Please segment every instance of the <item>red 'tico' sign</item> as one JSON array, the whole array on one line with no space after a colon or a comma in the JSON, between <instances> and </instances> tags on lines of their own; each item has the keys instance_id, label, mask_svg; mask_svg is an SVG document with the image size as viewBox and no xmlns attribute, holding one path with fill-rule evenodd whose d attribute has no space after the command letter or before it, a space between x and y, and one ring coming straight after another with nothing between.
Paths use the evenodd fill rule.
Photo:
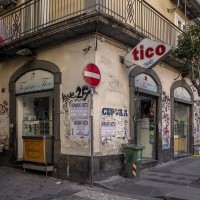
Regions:
<instances>
[{"instance_id":1,"label":"red 'tico' sign","mask_svg":"<svg viewBox=\"0 0 200 200\"><path fill-rule=\"evenodd\" d=\"M96 87L100 82L101 78L101 74L99 69L95 64L91 63L89 63L89 65L88 63L84 69L83 68L83 73L82 73L84 81L87 82L85 83L91 87Z\"/></svg>"},{"instance_id":2,"label":"red 'tico' sign","mask_svg":"<svg viewBox=\"0 0 200 200\"><path fill-rule=\"evenodd\" d=\"M138 65L145 68L151 68L166 57L170 52L172 48L170 45L152 40L147 38L145 38L124 57L125 61L127 61L136 65Z\"/></svg>"}]
</instances>

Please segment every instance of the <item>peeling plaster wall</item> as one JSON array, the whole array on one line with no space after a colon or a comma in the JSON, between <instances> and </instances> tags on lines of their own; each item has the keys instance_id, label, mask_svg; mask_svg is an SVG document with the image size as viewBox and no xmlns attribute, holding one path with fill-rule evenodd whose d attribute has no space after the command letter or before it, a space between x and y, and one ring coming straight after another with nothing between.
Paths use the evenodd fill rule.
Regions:
<instances>
[{"instance_id":1,"label":"peeling plaster wall","mask_svg":"<svg viewBox=\"0 0 200 200\"><path fill-rule=\"evenodd\" d=\"M192 86L194 97L194 128L193 133L194 141L194 145L197 145L194 148L194 154L200 154L200 97L199 97L197 92L195 88L193 87Z\"/></svg>"},{"instance_id":2,"label":"peeling plaster wall","mask_svg":"<svg viewBox=\"0 0 200 200\"><path fill-rule=\"evenodd\" d=\"M170 143L171 133L173 127L171 127L171 103L172 103L170 97L170 90L173 83L179 80L182 80L181 76L179 72L163 64L158 64L154 69L155 71L158 75L160 79L162 86L163 93L162 96L162 139L163 149L169 149L171 145ZM192 85L189 79L188 78L184 78L185 82L190 86ZM197 135L199 132L199 139L200 137L200 132L198 127L196 124L196 130ZM196 107L200 108L198 104L198 101L196 101ZM194 92L195 98L199 99L197 95ZM196 113L195 108L194 109L192 112Z\"/></svg>"},{"instance_id":3,"label":"peeling plaster wall","mask_svg":"<svg viewBox=\"0 0 200 200\"><path fill-rule=\"evenodd\" d=\"M61 118L60 123L61 130L60 134L61 140L61 154L78 155L86 156L90 155L90 139L89 135L82 136L78 135L72 135L72 122L70 115L70 107L71 103L88 103L88 112L84 119L88 123L90 128L90 105L91 101L90 88L87 87L82 77L82 69L89 63L95 63L99 68L101 72L101 83L95 88L93 98L93 109L94 123L93 127L94 137L94 151L95 155L109 155L122 153L122 144L127 144L130 137L130 128L129 97L129 79L125 67L119 61L119 55L126 55L125 51L118 47L104 42L97 41L97 48L95 51L95 38L90 39L93 47L85 54L83 51L88 45L88 39L74 43L64 45L38 53L36 60L45 60L53 63L61 70L62 78L60 97ZM9 117L8 113L9 107L9 81L13 73L27 62L30 58L22 57L17 59L9 61L0 64L0 89L5 88L5 92L1 92L0 99L0 135L9 135ZM169 137L171 137L171 121L170 117L171 111L171 102L165 99L166 96L170 98L170 89L173 83L177 80L182 80L179 76L179 72L163 64L160 64L153 68L159 77L162 85L162 91L166 93L162 96L163 106L162 119L163 138L167 127ZM200 138L199 113L195 111L194 124L195 129L194 133L196 138ZM194 91L195 100L196 104L194 106L194 110L200 110L199 96ZM186 79L186 84L191 85L190 79ZM85 128L88 133L91 131Z\"/></svg>"},{"instance_id":4,"label":"peeling plaster wall","mask_svg":"<svg viewBox=\"0 0 200 200\"><path fill-rule=\"evenodd\" d=\"M61 153L65 154L78 155L90 155L89 147L90 141L89 137L81 138L83 137L69 137L70 123L69 113L66 113L66 108L69 112L69 107L71 100L78 100L84 102L90 102L90 95L88 95L89 89L86 85L82 77L82 71L86 64L94 61L94 39L90 38L91 43L92 47L86 55L82 50L88 47L89 41L88 39L81 41L68 44L37 53L36 60L42 60L51 62L57 66L61 70L62 76L62 80L60 98L61 117L60 124L61 130L60 134L61 140ZM15 59L0 64L0 89L5 88L5 93L1 93L0 98L1 113L0 117L1 123L0 135L3 134L8 134L9 128L9 118L8 114L9 106L9 81L12 75L22 66L31 59L27 57L23 57ZM66 103L65 98L66 96L69 97L69 102ZM67 120L69 123L66 123ZM90 109L90 107L87 108Z\"/></svg>"},{"instance_id":5,"label":"peeling plaster wall","mask_svg":"<svg viewBox=\"0 0 200 200\"><path fill-rule=\"evenodd\" d=\"M129 134L129 80L127 75L126 75L124 66L119 62L119 56L125 53L124 51L118 48L107 43L98 41L98 45L96 53L96 63L99 67L101 72L101 82L99 86L95 89L94 102L95 115L94 116L94 141L95 151L96 155L104 155L117 154L122 152L122 144L128 142ZM104 125L107 123L107 130ZM113 123L113 127L109 125ZM127 116L125 113L127 110Z\"/></svg>"},{"instance_id":6,"label":"peeling plaster wall","mask_svg":"<svg viewBox=\"0 0 200 200\"><path fill-rule=\"evenodd\" d=\"M18 66L24 64L24 62L22 59L18 59L18 60L7 62L1 63L0 66L0 144L4 144L6 149L10 148L9 147L8 140L9 142L9 81L11 77L15 70L17 70Z\"/></svg>"},{"instance_id":7,"label":"peeling plaster wall","mask_svg":"<svg viewBox=\"0 0 200 200\"><path fill-rule=\"evenodd\" d=\"M89 87L88 89L82 77L82 71L85 66L89 63L94 62L94 45L95 47L94 39L91 39L92 47L87 54L83 53L83 49L87 48L90 40L87 40L59 47L42 53L37 56L37 60L47 60L53 63L59 67L62 73L61 96L61 119L60 123L61 131L60 135L61 139L61 153L71 155L81 155L85 156L90 154L90 140L89 136L85 136L72 135L72 121L70 115L70 103L77 101L90 103ZM89 115L87 119L89 123ZM88 109L88 116L90 113Z\"/></svg>"}]
</instances>

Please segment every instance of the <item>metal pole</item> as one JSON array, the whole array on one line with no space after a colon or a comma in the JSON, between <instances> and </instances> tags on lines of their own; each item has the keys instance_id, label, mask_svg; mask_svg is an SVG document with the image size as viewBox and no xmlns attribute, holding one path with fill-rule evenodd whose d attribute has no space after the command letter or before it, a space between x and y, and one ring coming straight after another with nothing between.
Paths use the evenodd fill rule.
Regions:
<instances>
[{"instance_id":1,"label":"metal pole","mask_svg":"<svg viewBox=\"0 0 200 200\"><path fill-rule=\"evenodd\" d=\"M93 187L93 165L94 161L93 157L94 159L93 150L94 139L93 134L93 96L94 90L95 89L91 88L91 112L90 116L91 120L91 145L90 143L91 149L91 164L90 162L91 170L91 187Z\"/></svg>"},{"instance_id":2,"label":"metal pole","mask_svg":"<svg viewBox=\"0 0 200 200\"><path fill-rule=\"evenodd\" d=\"M185 27L186 25L186 13L187 11L186 0L185 1L185 13L184 11L185 17ZM184 31L184 30L183 29L183 31Z\"/></svg>"}]
</instances>

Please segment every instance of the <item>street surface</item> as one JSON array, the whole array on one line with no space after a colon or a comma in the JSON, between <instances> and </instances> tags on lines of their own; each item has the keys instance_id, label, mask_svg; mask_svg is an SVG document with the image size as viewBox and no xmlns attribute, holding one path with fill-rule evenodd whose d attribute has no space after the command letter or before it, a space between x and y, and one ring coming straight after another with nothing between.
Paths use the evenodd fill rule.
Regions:
<instances>
[{"instance_id":1,"label":"street surface","mask_svg":"<svg viewBox=\"0 0 200 200\"><path fill-rule=\"evenodd\" d=\"M136 199L145 200L161 199L170 200L200 200L200 157L193 157L188 157L166 163L163 163L152 168L143 170L139 178L124 178L120 176L111 177L110 179L102 181L95 182L93 187L70 182L66 180L60 180L49 176L46 178L45 174L42 174L35 171L24 171L20 169L6 167L0 166L0 200L138 200Z\"/></svg>"},{"instance_id":2,"label":"street surface","mask_svg":"<svg viewBox=\"0 0 200 200\"><path fill-rule=\"evenodd\" d=\"M121 200L133 200L140 199L134 196L126 194L117 193L116 191L112 191L95 186L92 189L90 185L82 185L74 183L64 180L59 180L55 178L49 176L46 178L45 174L38 174L37 172L29 171L24 172L23 170L19 169L5 167L1 166L0 169L0 200L114 200L112 199ZM143 199L149 199L148 197Z\"/></svg>"}]
</instances>

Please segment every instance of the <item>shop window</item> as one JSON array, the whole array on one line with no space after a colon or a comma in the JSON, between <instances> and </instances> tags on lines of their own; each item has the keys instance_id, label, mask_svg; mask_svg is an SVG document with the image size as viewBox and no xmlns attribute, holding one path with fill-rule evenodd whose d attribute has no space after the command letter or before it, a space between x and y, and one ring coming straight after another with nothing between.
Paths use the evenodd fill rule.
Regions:
<instances>
[{"instance_id":1,"label":"shop window","mask_svg":"<svg viewBox=\"0 0 200 200\"><path fill-rule=\"evenodd\" d=\"M183 154L188 153L189 135L189 126L190 110L190 106L177 102L175 102L175 107L174 111L175 116L174 125L174 156Z\"/></svg>"},{"instance_id":2,"label":"shop window","mask_svg":"<svg viewBox=\"0 0 200 200\"><path fill-rule=\"evenodd\" d=\"M156 122L156 98L148 96L144 96L136 95L136 102L135 100L136 106L136 123L137 141L137 145L141 145L144 146L143 153L143 159L155 159L156 157L155 146L156 144L154 143L156 135L156 126L155 128Z\"/></svg>"},{"instance_id":3,"label":"shop window","mask_svg":"<svg viewBox=\"0 0 200 200\"><path fill-rule=\"evenodd\" d=\"M53 101L52 97L28 97L24 96L23 99L23 135L53 135Z\"/></svg>"}]
</instances>

